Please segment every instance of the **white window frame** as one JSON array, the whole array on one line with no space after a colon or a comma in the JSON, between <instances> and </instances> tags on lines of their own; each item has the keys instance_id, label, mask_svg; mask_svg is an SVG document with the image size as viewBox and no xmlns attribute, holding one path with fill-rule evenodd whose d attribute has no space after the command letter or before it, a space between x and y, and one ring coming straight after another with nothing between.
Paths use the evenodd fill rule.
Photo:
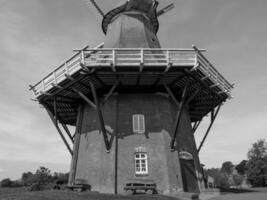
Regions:
<instances>
[{"instance_id":1,"label":"white window frame","mask_svg":"<svg viewBox=\"0 0 267 200\"><path fill-rule=\"evenodd\" d=\"M133 133L140 134L144 134L145 132L145 116L141 114L134 114L132 117Z\"/></svg>"},{"instance_id":2,"label":"white window frame","mask_svg":"<svg viewBox=\"0 0 267 200\"><path fill-rule=\"evenodd\" d=\"M142 152L138 152L134 154L135 164L135 174L138 175L147 175L148 173L148 158L147 153Z\"/></svg>"}]
</instances>

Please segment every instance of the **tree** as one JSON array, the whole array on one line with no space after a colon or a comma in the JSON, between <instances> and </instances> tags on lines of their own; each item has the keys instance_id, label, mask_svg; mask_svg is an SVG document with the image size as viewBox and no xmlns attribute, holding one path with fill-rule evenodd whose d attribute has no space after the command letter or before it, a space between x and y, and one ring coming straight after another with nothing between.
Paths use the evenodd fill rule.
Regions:
<instances>
[{"instance_id":1,"label":"tree","mask_svg":"<svg viewBox=\"0 0 267 200\"><path fill-rule=\"evenodd\" d=\"M5 178L7 179L3 179L1 182L1 187L12 187L13 183L9 178Z\"/></svg>"},{"instance_id":2,"label":"tree","mask_svg":"<svg viewBox=\"0 0 267 200\"><path fill-rule=\"evenodd\" d=\"M244 160L240 162L235 168L240 175L245 175L248 169L248 161L246 160Z\"/></svg>"},{"instance_id":3,"label":"tree","mask_svg":"<svg viewBox=\"0 0 267 200\"><path fill-rule=\"evenodd\" d=\"M244 179L245 178L241 175L237 174L233 176L233 180L235 185L238 186L240 186L242 183Z\"/></svg>"},{"instance_id":4,"label":"tree","mask_svg":"<svg viewBox=\"0 0 267 200\"><path fill-rule=\"evenodd\" d=\"M25 186L29 186L33 184L34 180L34 178L35 178L33 173L31 172L25 172L22 174L21 181L22 185Z\"/></svg>"},{"instance_id":5,"label":"tree","mask_svg":"<svg viewBox=\"0 0 267 200\"><path fill-rule=\"evenodd\" d=\"M254 143L248 153L248 169L247 173L248 179L252 186L255 187L262 187L266 186L267 170L267 145L265 141L266 140L261 139Z\"/></svg>"},{"instance_id":6,"label":"tree","mask_svg":"<svg viewBox=\"0 0 267 200\"><path fill-rule=\"evenodd\" d=\"M215 183L215 185L220 186L220 175L221 173L219 168L210 168L212 169L207 169L206 171L207 175L213 178Z\"/></svg>"},{"instance_id":7,"label":"tree","mask_svg":"<svg viewBox=\"0 0 267 200\"><path fill-rule=\"evenodd\" d=\"M209 176L213 178L214 178L215 185L218 187L223 188L229 188L230 184L230 181L228 175L225 173L221 172L221 169L217 168L214 168L210 169L206 170L206 171L208 175Z\"/></svg>"},{"instance_id":8,"label":"tree","mask_svg":"<svg viewBox=\"0 0 267 200\"><path fill-rule=\"evenodd\" d=\"M221 172L227 174L227 175L231 175L233 172L233 168L234 166L232 162L228 161L223 163L221 168Z\"/></svg>"},{"instance_id":9,"label":"tree","mask_svg":"<svg viewBox=\"0 0 267 200\"><path fill-rule=\"evenodd\" d=\"M248 155L248 159L262 159L266 156L267 152L267 144L265 140L263 139L261 139L256 142L257 143L252 144L252 148L249 150Z\"/></svg>"},{"instance_id":10,"label":"tree","mask_svg":"<svg viewBox=\"0 0 267 200\"><path fill-rule=\"evenodd\" d=\"M230 186L229 178L225 173L221 173L219 177L219 182L218 186L221 188L229 188Z\"/></svg>"},{"instance_id":11,"label":"tree","mask_svg":"<svg viewBox=\"0 0 267 200\"><path fill-rule=\"evenodd\" d=\"M53 179L51 173L49 169L44 167L40 167L36 172L34 175L33 181L33 185L32 183L30 190L32 191L35 191L44 190L47 185L52 182Z\"/></svg>"}]
</instances>

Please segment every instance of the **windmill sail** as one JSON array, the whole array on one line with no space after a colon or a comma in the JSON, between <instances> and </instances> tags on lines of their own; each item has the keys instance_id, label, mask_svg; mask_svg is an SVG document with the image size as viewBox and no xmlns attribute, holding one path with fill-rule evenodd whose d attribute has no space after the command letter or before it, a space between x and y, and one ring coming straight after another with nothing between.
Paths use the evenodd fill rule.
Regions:
<instances>
[{"instance_id":1,"label":"windmill sail","mask_svg":"<svg viewBox=\"0 0 267 200\"><path fill-rule=\"evenodd\" d=\"M173 3L170 4L157 12L157 16L160 16L166 13L171 10L175 7Z\"/></svg>"}]
</instances>

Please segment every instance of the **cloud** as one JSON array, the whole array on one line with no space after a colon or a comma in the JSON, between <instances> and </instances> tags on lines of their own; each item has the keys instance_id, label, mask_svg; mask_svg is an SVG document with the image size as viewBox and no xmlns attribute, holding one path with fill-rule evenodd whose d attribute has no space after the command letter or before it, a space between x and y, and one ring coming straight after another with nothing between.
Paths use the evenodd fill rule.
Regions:
<instances>
[{"instance_id":1,"label":"cloud","mask_svg":"<svg viewBox=\"0 0 267 200\"><path fill-rule=\"evenodd\" d=\"M79 48L88 43L92 46L103 41L100 22L96 23L96 18L84 2L69 0L45 1L40 0L6 1L0 6L0 22L1 26L0 49L0 82L1 97L0 102L0 159L13 163L25 161L42 163L46 162L69 165L70 157L65 147L44 110L39 107L37 103L29 101L33 94L28 91L28 84L33 84L49 73L73 54L72 49ZM159 36L164 47L189 47L195 42L200 46L208 49L207 56L215 65L221 73L232 81L237 83L234 92L235 98L225 104L222 109L200 154L202 161L209 166L220 166L222 161L229 160L236 162L246 158L246 153L252 142L266 135L265 130L267 107L265 100L267 96L266 87L266 71L267 57L265 56L267 47L265 42L266 26L265 1L257 0L253 2L247 0L227 1L216 1L204 0L200 2L191 0L175 0L176 8L160 18L160 31ZM100 0L105 12L118 3L118 1L108 1ZM204 121L196 135L199 143L209 122ZM5 169L9 169L11 176L16 169L10 163Z\"/></svg>"},{"instance_id":2,"label":"cloud","mask_svg":"<svg viewBox=\"0 0 267 200\"><path fill-rule=\"evenodd\" d=\"M267 139L265 130L265 126L267 122L267 113L250 113L246 115L235 115L232 117L226 117L223 112L223 116L219 115L213 126L207 139L200 153L201 161L205 164L210 167L220 167L223 161L231 161L235 164L237 164L244 159L247 159L247 153L252 143L256 142L259 138ZM207 120L200 128L196 134L197 144L199 144L202 139L208 124Z\"/></svg>"}]
</instances>

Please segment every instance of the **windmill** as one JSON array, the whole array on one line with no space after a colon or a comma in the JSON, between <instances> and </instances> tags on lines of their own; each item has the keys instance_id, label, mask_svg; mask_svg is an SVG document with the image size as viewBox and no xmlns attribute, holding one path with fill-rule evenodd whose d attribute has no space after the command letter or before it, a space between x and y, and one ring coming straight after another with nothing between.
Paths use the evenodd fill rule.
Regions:
<instances>
[{"instance_id":1,"label":"windmill","mask_svg":"<svg viewBox=\"0 0 267 200\"><path fill-rule=\"evenodd\" d=\"M222 105L225 101L231 98L231 91L233 87L215 68L203 54L203 51L194 46L189 49L174 49L162 48L157 37L159 26L158 17L166 13L173 8L173 4L168 5L158 11L158 1L150 0L131 0L124 2L105 14L95 0L90 0L92 4L103 18L102 23L102 29L105 36L105 43L93 48L86 47L82 49L47 76L31 87L36 98L45 108L68 149L72 157L69 181L70 187L74 187L78 180L90 184L93 190L109 193L122 193L126 190L134 192L140 188L146 191L168 194L178 194L182 192L199 193L203 188L203 175L198 155ZM211 122L199 148L195 144L194 134L202 120L210 112ZM67 126L75 126L76 130L72 136ZM69 145L62 130L63 128L73 145Z\"/></svg>"}]
</instances>

